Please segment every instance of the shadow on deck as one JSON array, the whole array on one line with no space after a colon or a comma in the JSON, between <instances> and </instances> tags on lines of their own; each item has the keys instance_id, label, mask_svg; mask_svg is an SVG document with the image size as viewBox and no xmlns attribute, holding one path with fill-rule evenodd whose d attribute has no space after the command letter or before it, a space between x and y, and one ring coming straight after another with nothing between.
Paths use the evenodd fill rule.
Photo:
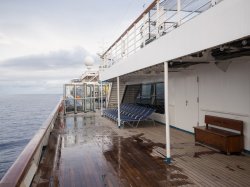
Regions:
<instances>
[{"instance_id":1,"label":"shadow on deck","mask_svg":"<svg viewBox=\"0 0 250 187\"><path fill-rule=\"evenodd\" d=\"M139 128L128 128L118 129L114 123L100 116L98 112L92 113L73 115L69 115L64 118L58 119L54 129L50 136L51 141L39 167L33 182L32 186L88 186L92 187L103 186L177 186L188 185L195 186L199 185L206 186L248 186L250 182L250 157L242 155L241 156L235 155L227 156L202 146L194 146L194 136L171 128L171 147L173 162L170 166L164 163L165 153L165 128L162 124L154 126L150 123L141 124Z\"/></svg>"}]
</instances>

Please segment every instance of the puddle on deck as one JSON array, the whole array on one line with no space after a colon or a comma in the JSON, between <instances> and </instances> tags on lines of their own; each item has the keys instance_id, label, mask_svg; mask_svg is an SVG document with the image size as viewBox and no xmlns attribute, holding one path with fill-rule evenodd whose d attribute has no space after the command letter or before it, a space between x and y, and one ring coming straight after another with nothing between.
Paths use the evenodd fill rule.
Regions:
<instances>
[{"instance_id":1,"label":"puddle on deck","mask_svg":"<svg viewBox=\"0 0 250 187\"><path fill-rule=\"evenodd\" d=\"M165 144L155 143L150 140L143 137L143 133L126 138L119 136L109 127L102 124L101 118L97 119L93 116L68 116L65 120L60 119L55 127L54 133L59 136L58 148L58 152L53 151L46 156L51 160L52 154L56 155L54 166L49 168L45 167L40 167L40 174L41 182L47 181L42 184L38 182L35 186L88 186L92 187L105 186L144 186L178 186L192 183L185 174L183 174L182 169L173 165L167 165L164 161L164 155L160 154L155 154L158 148L164 148Z\"/></svg>"}]
</instances>

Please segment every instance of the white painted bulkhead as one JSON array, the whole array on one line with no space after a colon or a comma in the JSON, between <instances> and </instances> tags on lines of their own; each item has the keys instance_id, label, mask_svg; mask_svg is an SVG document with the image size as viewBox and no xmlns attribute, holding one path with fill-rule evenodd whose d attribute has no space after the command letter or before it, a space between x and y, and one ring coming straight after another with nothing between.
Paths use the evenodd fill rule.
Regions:
<instances>
[{"instance_id":1,"label":"white painted bulkhead","mask_svg":"<svg viewBox=\"0 0 250 187\"><path fill-rule=\"evenodd\" d=\"M204 116L207 114L242 120L244 121L244 149L250 151L250 60L249 59L235 59L226 72L222 71L213 63L192 66L187 69L178 70L174 72L169 72L169 115L171 125L193 133L193 126L204 125ZM225 0L216 6L210 9L176 29L146 46L134 54L118 62L111 67L100 72L100 79L104 81L119 76L125 75L163 62L172 60L189 54L216 46L245 37L250 36L250 23L249 21L250 13L249 9L250 5L250 1L246 0ZM154 75L151 77L141 78L134 80L130 80L124 84L163 82L163 75ZM152 117L156 120L164 123L165 115L155 113ZM199 81L197 83L197 77L199 77Z\"/></svg>"},{"instance_id":2,"label":"white painted bulkhead","mask_svg":"<svg viewBox=\"0 0 250 187\"><path fill-rule=\"evenodd\" d=\"M212 115L235 119L242 120L244 123L244 146L246 150L250 150L250 59L247 60L235 61L231 64L226 72L225 72L220 69L213 63L202 65L191 66L189 69L185 69L169 73L169 110L170 124L175 127L182 129L186 131L193 132L193 126L200 125L204 125L204 119L205 115ZM154 114L153 118L158 121L164 123L164 115L160 114ZM199 81L197 82L197 77L199 77Z\"/></svg>"}]
</instances>

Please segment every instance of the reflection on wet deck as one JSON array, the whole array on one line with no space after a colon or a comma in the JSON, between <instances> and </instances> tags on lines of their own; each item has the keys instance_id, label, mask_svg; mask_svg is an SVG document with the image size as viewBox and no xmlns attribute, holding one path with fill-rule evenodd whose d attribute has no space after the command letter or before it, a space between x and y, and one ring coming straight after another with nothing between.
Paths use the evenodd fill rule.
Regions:
<instances>
[{"instance_id":1,"label":"reflection on wet deck","mask_svg":"<svg viewBox=\"0 0 250 187\"><path fill-rule=\"evenodd\" d=\"M169 186L192 185L244 185L250 182L247 176L250 174L250 160L248 156L226 156L201 146L194 146L193 136L173 129L171 129L171 148L173 155L173 164L169 165L165 164L163 160L165 153L165 141L164 126L160 125L155 127L150 124L145 124L138 128L132 128L118 129L114 123L109 121L95 113L89 113L81 115L70 115L65 118L58 119L55 129L51 134L58 137L57 148L56 152L55 137L52 145L50 145L50 152L44 154L43 164L39 166L39 171L35 178L32 186L88 186L92 187L103 186ZM53 160L51 155L55 155L54 165L47 160ZM238 160L230 164L230 160L238 159ZM218 169L213 171L214 168Z\"/></svg>"},{"instance_id":2,"label":"reflection on wet deck","mask_svg":"<svg viewBox=\"0 0 250 187\"><path fill-rule=\"evenodd\" d=\"M190 183L186 176L181 173L181 169L173 166L168 166L164 163L162 158L151 156L152 150L154 146L158 146L151 141L141 138L142 134L132 136L125 138L119 135L108 126L103 125L102 120L96 120L95 115L89 115L87 116L77 116L67 117L65 123L65 129L61 135L62 145L58 168L57 167L58 172L55 179L60 186L143 186L165 186L168 184L186 184ZM164 144L160 146L164 148Z\"/></svg>"}]
</instances>

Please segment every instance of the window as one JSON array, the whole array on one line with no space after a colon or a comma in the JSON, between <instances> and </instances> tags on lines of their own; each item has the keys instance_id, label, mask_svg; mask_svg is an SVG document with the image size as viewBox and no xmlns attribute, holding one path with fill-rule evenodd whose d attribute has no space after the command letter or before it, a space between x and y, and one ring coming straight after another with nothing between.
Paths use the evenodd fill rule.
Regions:
<instances>
[{"instance_id":1,"label":"window","mask_svg":"<svg viewBox=\"0 0 250 187\"><path fill-rule=\"evenodd\" d=\"M140 103L143 104L151 104L152 89L152 85L150 84L145 84L147 85L142 85L141 88Z\"/></svg>"},{"instance_id":2,"label":"window","mask_svg":"<svg viewBox=\"0 0 250 187\"><path fill-rule=\"evenodd\" d=\"M164 108L164 83L157 83L155 84L156 88L155 101L154 105L156 109L156 112L164 114L165 113Z\"/></svg>"},{"instance_id":3,"label":"window","mask_svg":"<svg viewBox=\"0 0 250 187\"><path fill-rule=\"evenodd\" d=\"M156 113L159 113L164 114L164 83L153 83L151 84L142 84L140 87L140 89L138 94L134 102L140 105L151 107L156 109Z\"/></svg>"}]
</instances>

